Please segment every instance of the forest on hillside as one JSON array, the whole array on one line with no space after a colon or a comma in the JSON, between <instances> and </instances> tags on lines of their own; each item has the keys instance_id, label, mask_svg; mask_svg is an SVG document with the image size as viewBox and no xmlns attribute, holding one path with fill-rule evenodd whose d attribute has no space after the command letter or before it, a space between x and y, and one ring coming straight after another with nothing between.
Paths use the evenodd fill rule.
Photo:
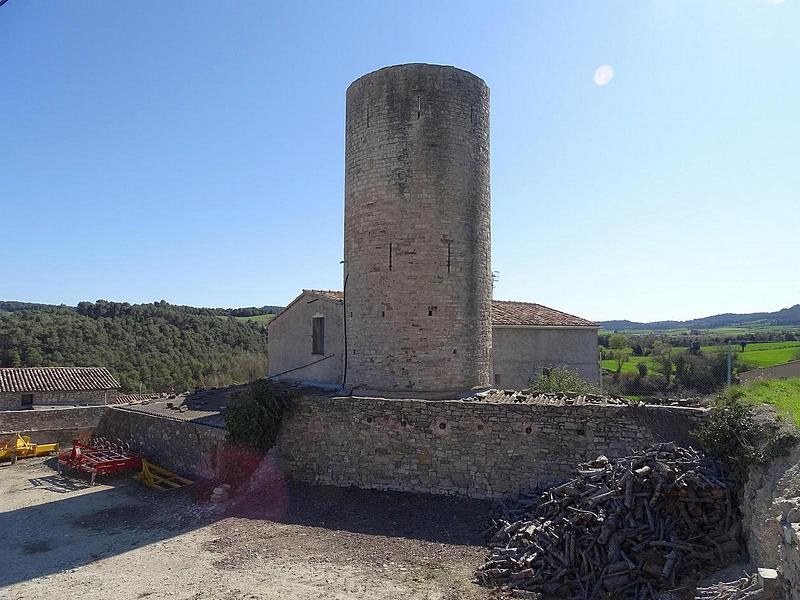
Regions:
<instances>
[{"instance_id":1,"label":"forest on hillside","mask_svg":"<svg viewBox=\"0 0 800 600\"><path fill-rule=\"evenodd\" d=\"M77 307L42 305L19 307L9 313L0 309L0 366L107 366L120 382L122 391L184 391L198 386L213 387L250 381L265 374L267 355L266 330L263 325L234 317L229 311L221 315L215 312L223 309L203 309L172 305L163 301L150 304L131 304L99 300L95 302L80 302Z\"/></svg>"}]
</instances>

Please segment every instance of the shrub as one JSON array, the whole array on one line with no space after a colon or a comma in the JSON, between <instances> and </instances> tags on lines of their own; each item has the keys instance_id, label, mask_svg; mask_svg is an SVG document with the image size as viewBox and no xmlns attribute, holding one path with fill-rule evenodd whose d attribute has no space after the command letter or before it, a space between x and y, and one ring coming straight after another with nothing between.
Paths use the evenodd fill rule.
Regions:
<instances>
[{"instance_id":1,"label":"shrub","mask_svg":"<svg viewBox=\"0 0 800 600\"><path fill-rule=\"evenodd\" d=\"M706 453L725 464L735 484L743 485L747 478L749 469L761 459L757 446L760 429L753 416L752 409L743 403L737 395L722 395L718 399L709 421L691 433Z\"/></svg>"},{"instance_id":2,"label":"shrub","mask_svg":"<svg viewBox=\"0 0 800 600\"><path fill-rule=\"evenodd\" d=\"M543 372L530 382L530 389L540 392L547 393L566 393L589 394L599 394L599 390L588 382L575 370L559 367L552 368L543 370Z\"/></svg>"},{"instance_id":3,"label":"shrub","mask_svg":"<svg viewBox=\"0 0 800 600\"><path fill-rule=\"evenodd\" d=\"M225 413L225 420L228 433L228 442L232 444L241 444L265 451L270 449L275 443L284 411L288 405L290 397L285 391L267 380L259 380L245 390L235 394Z\"/></svg>"},{"instance_id":4,"label":"shrub","mask_svg":"<svg viewBox=\"0 0 800 600\"><path fill-rule=\"evenodd\" d=\"M785 455L798 440L795 432L782 427L779 423L769 422L760 425L755 418L752 407L744 401L745 391L739 387L731 387L718 397L709 421L691 433L706 453L720 461L725 465L734 483L740 486L746 482L750 468L757 464L764 464L774 457Z\"/></svg>"}]
</instances>

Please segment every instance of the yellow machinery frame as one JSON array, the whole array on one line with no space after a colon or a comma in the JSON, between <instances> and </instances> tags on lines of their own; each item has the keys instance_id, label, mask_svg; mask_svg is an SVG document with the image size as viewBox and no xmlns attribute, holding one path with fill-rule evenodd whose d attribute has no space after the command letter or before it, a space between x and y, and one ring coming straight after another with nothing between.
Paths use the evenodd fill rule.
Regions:
<instances>
[{"instance_id":1,"label":"yellow machinery frame","mask_svg":"<svg viewBox=\"0 0 800 600\"><path fill-rule=\"evenodd\" d=\"M143 484L152 489L162 490L162 491L180 488L194 483L190 480L182 477L164 468L147 461L144 457L142 460L142 471L135 476Z\"/></svg>"},{"instance_id":2,"label":"yellow machinery frame","mask_svg":"<svg viewBox=\"0 0 800 600\"><path fill-rule=\"evenodd\" d=\"M24 458L48 455L57 452L59 448L58 443L37 444L30 441L30 436L23 436L17 432L13 443L7 443L0 447L0 461L10 459L13 465L18 458Z\"/></svg>"}]
</instances>

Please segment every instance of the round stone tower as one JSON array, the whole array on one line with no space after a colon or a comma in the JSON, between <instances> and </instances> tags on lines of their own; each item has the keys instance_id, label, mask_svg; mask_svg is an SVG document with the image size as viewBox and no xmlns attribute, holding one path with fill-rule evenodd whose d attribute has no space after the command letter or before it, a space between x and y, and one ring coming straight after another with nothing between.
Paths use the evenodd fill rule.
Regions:
<instances>
[{"instance_id":1,"label":"round stone tower","mask_svg":"<svg viewBox=\"0 0 800 600\"><path fill-rule=\"evenodd\" d=\"M345 386L358 395L380 393L389 396L445 397L478 386L491 384L491 309L492 287L490 252L489 89L483 80L468 72L453 67L423 64L408 64L380 69L353 82L347 90L346 131L344 270L346 345Z\"/></svg>"}]
</instances>

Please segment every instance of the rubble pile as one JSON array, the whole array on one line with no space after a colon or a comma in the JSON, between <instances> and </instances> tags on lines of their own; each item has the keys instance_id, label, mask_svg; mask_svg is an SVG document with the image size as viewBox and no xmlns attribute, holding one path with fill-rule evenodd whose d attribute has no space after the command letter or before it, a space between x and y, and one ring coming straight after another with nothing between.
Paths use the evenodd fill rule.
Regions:
<instances>
[{"instance_id":1,"label":"rubble pile","mask_svg":"<svg viewBox=\"0 0 800 600\"><path fill-rule=\"evenodd\" d=\"M780 591L776 572L769 569L760 569L758 573L746 576L731 582L722 582L706 587L699 587L695 589L692 600L767 600L780 597ZM672 594L663 594L658 600L676 600L676 596ZM771 571L766 578L762 575L764 571Z\"/></svg>"},{"instance_id":2,"label":"rubble pile","mask_svg":"<svg viewBox=\"0 0 800 600\"><path fill-rule=\"evenodd\" d=\"M621 405L631 404L627 399L600 395L568 393L547 393L530 390L523 391L490 389L462 399L466 402L472 402L527 404L564 405L606 404Z\"/></svg>"},{"instance_id":3,"label":"rubble pile","mask_svg":"<svg viewBox=\"0 0 800 600\"><path fill-rule=\"evenodd\" d=\"M491 557L475 574L483 585L498 586L518 597L599 598L656 598L658 593L692 581L736 560L740 551L738 514L732 502L732 496L718 465L694 450L668 443L653 446L638 455L612 460L602 456L578 467L576 478L549 490L540 496L522 496L512 507L503 503L489 533Z\"/></svg>"}]
</instances>

